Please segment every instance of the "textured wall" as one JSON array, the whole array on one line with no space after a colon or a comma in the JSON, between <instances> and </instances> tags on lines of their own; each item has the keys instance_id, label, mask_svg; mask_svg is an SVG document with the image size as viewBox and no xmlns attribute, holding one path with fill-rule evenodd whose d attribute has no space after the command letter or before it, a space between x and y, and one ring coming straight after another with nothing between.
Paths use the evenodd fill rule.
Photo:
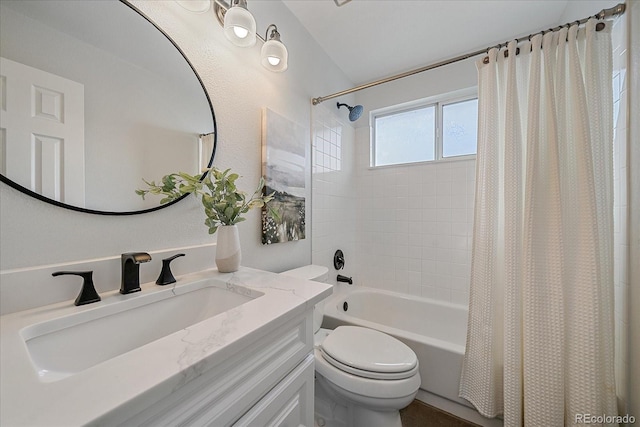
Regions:
<instances>
[{"instance_id":1,"label":"textured wall","mask_svg":"<svg viewBox=\"0 0 640 427\"><path fill-rule=\"evenodd\" d=\"M134 1L135 5L163 28L184 51L200 74L211 96L219 128L219 148L214 165L220 168L231 167L241 175L240 186L252 189L261 175L261 109L266 107L303 126L310 136L311 98L352 85L280 1L254 2L250 6L258 22L258 32L263 32L269 23L275 22L289 51L289 70L281 75L264 70L259 61L261 42L248 49L238 48L228 43L211 10L204 14L192 14L171 1ZM0 270L7 270L112 256L131 250L149 251L209 243L213 240L202 223L205 218L198 201L189 199L167 209L139 216L123 217L108 217L78 213L39 202L2 184L0 188ZM307 240L263 247L260 238L260 216L258 211L252 211L245 222L239 224L244 258L243 265L278 271L308 263L311 259L311 241ZM311 144L308 138L300 144Z\"/></svg>"}]
</instances>

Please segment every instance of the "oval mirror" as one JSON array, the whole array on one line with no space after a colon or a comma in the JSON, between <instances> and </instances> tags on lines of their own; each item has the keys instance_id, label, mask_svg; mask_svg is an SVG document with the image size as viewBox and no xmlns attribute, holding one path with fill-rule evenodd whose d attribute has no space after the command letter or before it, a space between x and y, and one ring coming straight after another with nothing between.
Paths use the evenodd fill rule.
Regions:
<instances>
[{"instance_id":1,"label":"oval mirror","mask_svg":"<svg viewBox=\"0 0 640 427\"><path fill-rule=\"evenodd\" d=\"M0 145L0 173L3 182L41 200L71 209L98 214L123 215L143 213L166 207L155 198L144 200L134 192L144 186L143 180L156 181L168 173L182 171L194 174L212 164L216 146L216 125L212 104L200 78L180 48L161 30L133 6L123 0L1 0L0 5Z\"/></svg>"}]
</instances>

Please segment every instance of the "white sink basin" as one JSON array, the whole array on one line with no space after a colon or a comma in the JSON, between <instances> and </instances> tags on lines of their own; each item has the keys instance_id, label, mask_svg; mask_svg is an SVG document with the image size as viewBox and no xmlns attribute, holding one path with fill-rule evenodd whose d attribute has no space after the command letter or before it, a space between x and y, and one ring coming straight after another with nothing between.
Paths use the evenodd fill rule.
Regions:
<instances>
[{"instance_id":1,"label":"white sink basin","mask_svg":"<svg viewBox=\"0 0 640 427\"><path fill-rule=\"evenodd\" d=\"M96 303L95 308L88 306L85 311L29 326L20 331L35 369L41 381L52 382L65 378L207 319L239 306L263 294L243 288L229 290L210 280L203 280L198 282L171 288L122 296L118 294L108 297L116 301Z\"/></svg>"}]
</instances>

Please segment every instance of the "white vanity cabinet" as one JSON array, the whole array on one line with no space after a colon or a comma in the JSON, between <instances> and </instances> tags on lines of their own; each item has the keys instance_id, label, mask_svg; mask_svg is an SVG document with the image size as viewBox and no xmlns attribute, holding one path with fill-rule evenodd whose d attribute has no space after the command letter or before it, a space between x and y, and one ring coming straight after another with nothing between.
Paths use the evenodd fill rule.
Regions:
<instances>
[{"instance_id":1,"label":"white vanity cabinet","mask_svg":"<svg viewBox=\"0 0 640 427\"><path fill-rule=\"evenodd\" d=\"M292 426L313 426L313 403L314 369L312 321L312 311L308 311L288 321L265 326L266 330L241 350L205 372L198 372L196 377L173 390L171 394L132 418L118 424L125 426L236 426ZM106 424L112 424L107 418Z\"/></svg>"},{"instance_id":2,"label":"white vanity cabinet","mask_svg":"<svg viewBox=\"0 0 640 427\"><path fill-rule=\"evenodd\" d=\"M313 306L331 294L330 285L243 267L233 274L207 270L181 276L173 287L161 287L152 282L142 284L142 292L122 296L117 289L101 294L102 301L78 307L67 301L0 316L0 425L38 427L63 426L147 426L151 427L198 426L313 426ZM67 356L62 358L60 348L79 348Z\"/></svg>"}]
</instances>

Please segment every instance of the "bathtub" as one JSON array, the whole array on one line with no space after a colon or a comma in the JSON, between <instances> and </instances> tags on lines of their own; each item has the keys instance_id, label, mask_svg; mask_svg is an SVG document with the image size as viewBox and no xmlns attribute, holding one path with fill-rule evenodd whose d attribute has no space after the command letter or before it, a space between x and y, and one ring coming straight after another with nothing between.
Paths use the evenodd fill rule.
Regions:
<instances>
[{"instance_id":1,"label":"bathtub","mask_svg":"<svg viewBox=\"0 0 640 427\"><path fill-rule=\"evenodd\" d=\"M421 389L470 407L468 402L458 397L459 383L466 338L468 307L399 293L358 286L354 286L327 299L324 305L324 317L322 326L331 329L341 325L352 325L368 327L392 335L410 347L416 354L419 360L421 380Z\"/></svg>"}]
</instances>

